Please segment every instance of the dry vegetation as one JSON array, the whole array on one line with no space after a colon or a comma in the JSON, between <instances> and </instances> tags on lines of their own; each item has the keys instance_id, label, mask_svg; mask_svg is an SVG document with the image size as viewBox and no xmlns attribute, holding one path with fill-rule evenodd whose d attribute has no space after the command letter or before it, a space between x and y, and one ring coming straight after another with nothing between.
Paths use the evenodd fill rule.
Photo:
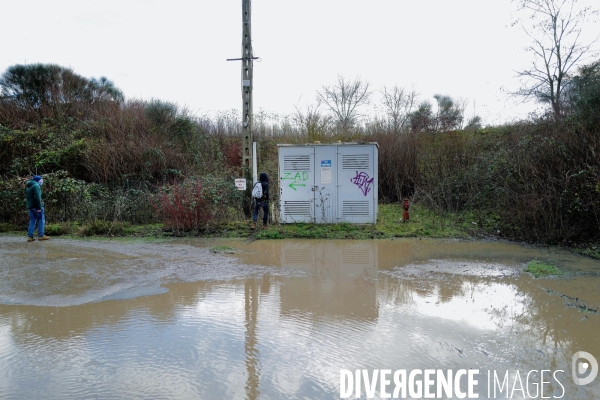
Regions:
<instances>
[{"instance_id":1,"label":"dry vegetation","mask_svg":"<svg viewBox=\"0 0 600 400\"><path fill-rule=\"evenodd\" d=\"M53 96L51 100L28 102L14 95L0 98L0 222L25 226L27 215L24 204L24 182L34 173L45 175L44 197L49 221L126 221L132 223L164 222L173 231L194 230L200 232L214 224L233 219L243 220L250 204L232 186L233 179L241 176L240 119L234 112L196 118L168 102L131 100L101 92L91 96ZM439 215L467 213L489 232L513 239L551 243L579 243L599 240L600 225L600 126L596 108L597 92L591 92L591 99L578 107L581 97L574 100L571 116L555 122L545 117L504 126L431 132L414 129L410 116L418 112L407 108L402 116L391 114L389 119L372 119L341 125L317 107L298 108L293 116L280 116L261 112L256 115L255 139L259 143L259 167L273 177L272 193L277 193L277 143L337 142L379 142L379 197L383 202L396 203L407 197ZM195 213L193 219L178 223L186 212ZM209 210L210 217L202 217L202 210Z\"/></svg>"}]
</instances>

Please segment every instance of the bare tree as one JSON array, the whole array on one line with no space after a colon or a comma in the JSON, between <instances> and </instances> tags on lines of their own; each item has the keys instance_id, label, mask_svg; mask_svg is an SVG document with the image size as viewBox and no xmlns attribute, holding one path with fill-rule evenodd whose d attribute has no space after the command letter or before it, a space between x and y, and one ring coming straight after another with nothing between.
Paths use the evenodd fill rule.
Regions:
<instances>
[{"instance_id":1,"label":"bare tree","mask_svg":"<svg viewBox=\"0 0 600 400\"><path fill-rule=\"evenodd\" d=\"M418 95L416 91L413 89L409 91L396 85L391 88L384 87L381 91L383 98L382 102L389 120L391 130L395 133L399 133L401 129L407 126L409 121L410 115Z\"/></svg>"},{"instance_id":2,"label":"bare tree","mask_svg":"<svg viewBox=\"0 0 600 400\"><path fill-rule=\"evenodd\" d=\"M319 105L316 106L312 105L306 105L304 111L297 105L294 105L296 111L293 116L293 120L300 129L302 133L305 133L310 143L316 140L320 140L326 136L329 127L331 123L331 118L328 116L321 113L319 109Z\"/></svg>"},{"instance_id":3,"label":"bare tree","mask_svg":"<svg viewBox=\"0 0 600 400\"><path fill-rule=\"evenodd\" d=\"M358 77L354 80L338 75L337 82L331 86L323 86L322 89L317 91L317 100L319 104L325 104L334 115L338 125L345 133L356 124L361 115L358 111L359 107L369 103L371 92L369 92L369 83Z\"/></svg>"},{"instance_id":4,"label":"bare tree","mask_svg":"<svg viewBox=\"0 0 600 400\"><path fill-rule=\"evenodd\" d=\"M563 117L564 92L566 87L569 83L568 74L572 67L583 59L597 39L587 44L582 43L580 38L583 26L590 16L598 12L590 7L578 7L578 0L512 0L518 3L518 10L524 12L526 18L519 18L515 23L521 24L533 43L526 49L534 54L533 66L518 73L522 81L522 88L513 94L521 95L526 99L533 98L550 105L555 120L559 120ZM523 26L523 21L527 22L527 27Z\"/></svg>"}]
</instances>

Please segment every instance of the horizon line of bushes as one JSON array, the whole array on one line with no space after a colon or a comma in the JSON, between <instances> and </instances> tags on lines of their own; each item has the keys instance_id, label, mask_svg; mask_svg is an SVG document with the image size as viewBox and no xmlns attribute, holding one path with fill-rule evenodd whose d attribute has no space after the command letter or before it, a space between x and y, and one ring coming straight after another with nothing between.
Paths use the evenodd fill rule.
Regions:
<instances>
[{"instance_id":1,"label":"horizon line of bushes","mask_svg":"<svg viewBox=\"0 0 600 400\"><path fill-rule=\"evenodd\" d=\"M128 100L105 77L97 80L80 77L68 69L52 67L45 83L26 81L26 73L7 90L6 72L0 80L0 190L1 222L23 224L28 219L24 204L24 181L34 173L45 175L44 195L49 221L87 219L147 223L161 221L174 230L198 230L227 219L248 217L249 199L233 188L233 179L241 176L240 120L235 112L218 114L214 117L195 117L171 103L158 100ZM468 212L477 216L479 225L510 239L564 244L597 241L600 237L600 70L597 61L578 76L569 97L568 115L558 122L546 115L501 126L429 133L409 122L399 126L398 119L377 119L341 126L324 119L321 111L311 108L283 118L264 113L255 115L254 135L257 142L260 169L275 178L278 172L277 143L337 142L379 142L379 198L384 202L398 202L407 196L440 214ZM277 207L278 179L272 179L273 202ZM33 86L32 90L14 90L28 85ZM195 216L190 220L181 217L187 213ZM197 210L208 210L206 216Z\"/></svg>"}]
</instances>

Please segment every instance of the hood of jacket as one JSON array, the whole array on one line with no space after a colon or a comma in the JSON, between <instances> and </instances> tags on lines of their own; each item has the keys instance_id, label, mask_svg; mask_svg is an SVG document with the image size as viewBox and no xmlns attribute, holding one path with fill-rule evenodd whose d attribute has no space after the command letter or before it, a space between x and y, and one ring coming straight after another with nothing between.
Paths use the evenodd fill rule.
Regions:
<instances>
[{"instance_id":1,"label":"hood of jacket","mask_svg":"<svg viewBox=\"0 0 600 400\"><path fill-rule=\"evenodd\" d=\"M30 188L34 186L32 185L38 185L38 182L32 179L33 180L29 180L26 184L26 188Z\"/></svg>"},{"instance_id":2,"label":"hood of jacket","mask_svg":"<svg viewBox=\"0 0 600 400\"><path fill-rule=\"evenodd\" d=\"M259 180L262 182L267 182L267 183L269 182L269 178L267 174L268 173L262 172L261 171Z\"/></svg>"}]
</instances>

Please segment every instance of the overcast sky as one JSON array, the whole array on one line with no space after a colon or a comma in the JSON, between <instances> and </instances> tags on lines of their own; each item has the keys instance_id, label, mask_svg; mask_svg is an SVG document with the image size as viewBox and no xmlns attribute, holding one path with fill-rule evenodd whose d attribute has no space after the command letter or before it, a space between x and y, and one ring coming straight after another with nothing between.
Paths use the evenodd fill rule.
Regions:
<instances>
[{"instance_id":1,"label":"overcast sky","mask_svg":"<svg viewBox=\"0 0 600 400\"><path fill-rule=\"evenodd\" d=\"M536 104L518 105L501 89L514 90L519 86L515 71L531 63L531 55L523 51L529 41L520 28L511 26L516 6L509 0L375 0L365 1L341 0L306 0L299 2L280 0L253 0L252 5L252 29L254 54L262 59L254 67L254 109L280 113L292 113L296 104L316 103L316 90L335 81L338 74L348 77L359 76L368 81L374 90L395 85L417 89L421 100L430 99L437 93L470 100L467 115L480 114L491 125L524 115L535 108ZM198 115L219 110L241 109L240 61L227 62L226 58L241 57L241 0L21 0L3 2L0 14L0 27L3 39L0 51L0 73L11 65L26 63L53 63L72 68L75 72L88 78L105 76L124 92L127 98L159 99L174 102ZM586 33L591 37L600 34L598 24L588 24ZM379 101L375 95L373 105Z\"/></svg>"}]
</instances>

